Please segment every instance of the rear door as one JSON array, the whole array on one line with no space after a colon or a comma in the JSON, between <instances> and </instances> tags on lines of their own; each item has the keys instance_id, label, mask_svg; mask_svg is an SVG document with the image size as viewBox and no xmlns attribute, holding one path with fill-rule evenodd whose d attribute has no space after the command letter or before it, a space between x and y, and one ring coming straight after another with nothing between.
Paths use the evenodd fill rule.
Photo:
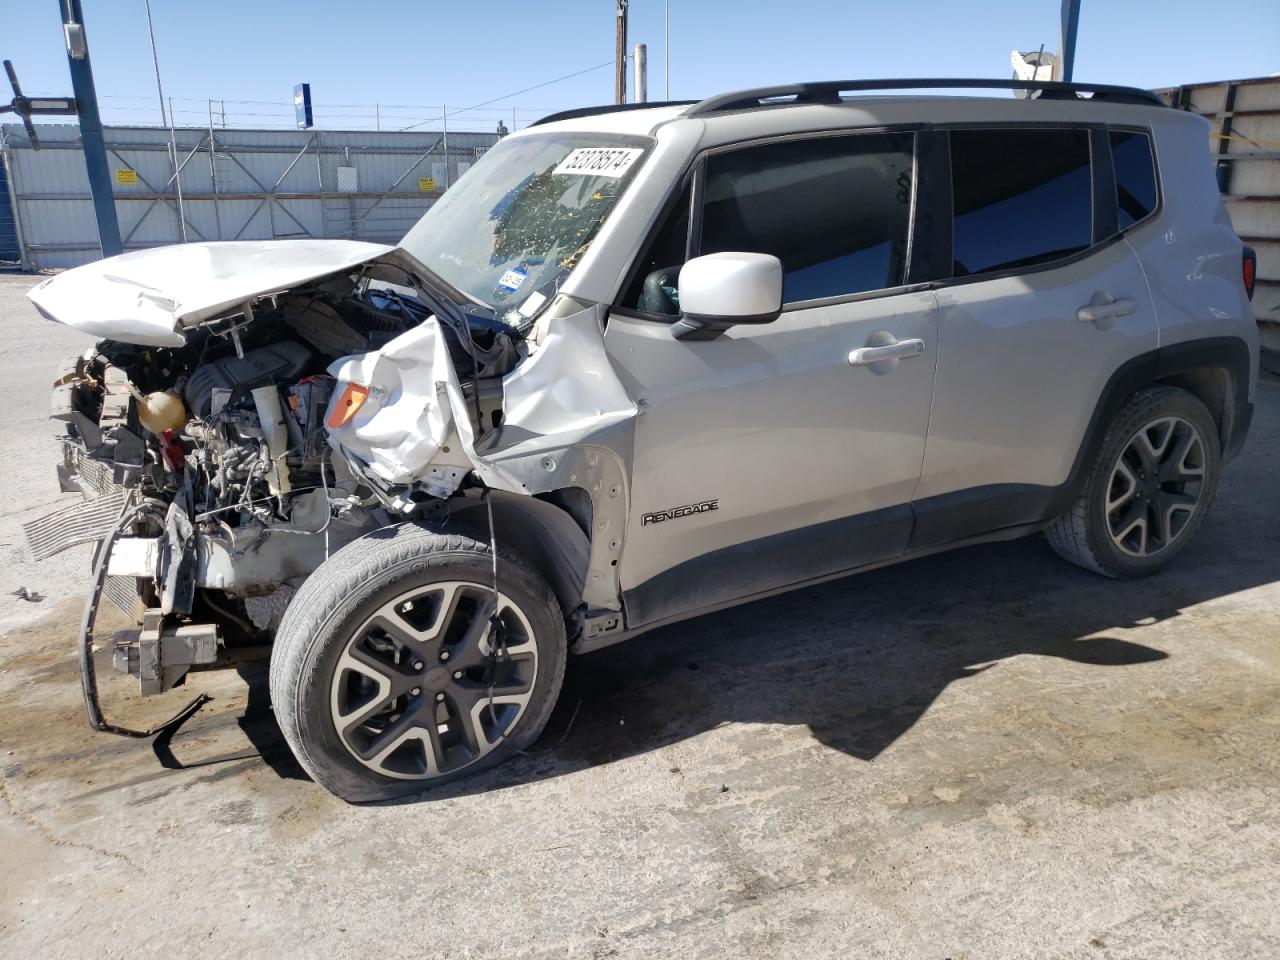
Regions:
<instances>
[{"instance_id":1,"label":"rear door","mask_svg":"<svg viewBox=\"0 0 1280 960\"><path fill-rule=\"evenodd\" d=\"M620 308L611 314L605 338L610 357L642 408L636 422L630 516L619 573L631 627L722 605L903 553L911 530L910 498L919 475L929 414L936 349L936 308L931 292L904 288L913 197L914 134L877 133L790 139L728 149L706 157L690 199L679 201L651 245ZM772 324L736 327L710 341L675 340L671 331L678 268L688 254L749 250L777 255L784 264L784 313ZM906 341L900 360L850 363L852 350Z\"/></svg>"},{"instance_id":2,"label":"rear door","mask_svg":"<svg viewBox=\"0 0 1280 960\"><path fill-rule=\"evenodd\" d=\"M1109 378L1128 362L1157 348L1157 324L1142 267L1119 233L1108 132L1103 129L1017 127L954 130L935 134L948 139L954 214L950 275L939 284L939 359L933 413L915 505L916 521L911 547L926 547L1005 527L1035 522L1057 509L1092 416Z\"/></svg>"}]
</instances>

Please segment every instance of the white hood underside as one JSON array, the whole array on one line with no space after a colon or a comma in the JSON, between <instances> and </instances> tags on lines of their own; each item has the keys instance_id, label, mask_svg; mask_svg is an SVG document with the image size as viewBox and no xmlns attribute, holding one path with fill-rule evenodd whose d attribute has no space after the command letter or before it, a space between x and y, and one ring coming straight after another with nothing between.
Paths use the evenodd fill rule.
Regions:
<instances>
[{"instance_id":1,"label":"white hood underside","mask_svg":"<svg viewBox=\"0 0 1280 960\"><path fill-rule=\"evenodd\" d=\"M28 295L46 317L99 337L150 346L181 346L185 341L183 330L261 296L282 291L314 279L353 268L392 251L391 246L347 240L282 240L190 243L137 251L71 269L39 284Z\"/></svg>"}]
</instances>

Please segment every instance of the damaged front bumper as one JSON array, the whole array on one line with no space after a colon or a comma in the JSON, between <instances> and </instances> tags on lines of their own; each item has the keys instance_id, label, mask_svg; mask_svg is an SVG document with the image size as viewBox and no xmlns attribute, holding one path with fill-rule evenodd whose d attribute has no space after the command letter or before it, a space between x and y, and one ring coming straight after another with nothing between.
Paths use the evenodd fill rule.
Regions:
<instances>
[{"instance_id":1,"label":"damaged front bumper","mask_svg":"<svg viewBox=\"0 0 1280 960\"><path fill-rule=\"evenodd\" d=\"M251 345L238 360L282 365L274 382L275 409L238 407L234 441L218 452L223 467L209 468L217 411L187 392L185 408L164 351L128 355L129 373L118 368L117 353L92 351L68 361L56 380L52 414L67 429L59 469L60 488L82 492L85 502L26 525L32 554L39 559L78 543L99 543L79 643L89 721L97 729L139 736L102 718L90 641L101 601L111 602L144 626L138 637L113 651L112 665L138 677L142 694L163 692L181 683L191 669L225 662L226 638L200 619L223 622L217 605L224 597L238 601L298 584L345 543L424 509L464 514L481 503L492 507L500 529L512 518L529 532L515 544L546 571L567 615L580 617L581 638L594 640L623 628L618 570L628 513L627 463L630 459L637 406L621 385L603 348L604 307L561 296L548 309L546 326L514 366L496 372L476 366L463 384L440 322L434 315L371 351L344 356L327 367L332 399L318 454L286 408L299 387L326 377L312 370L288 368L289 351ZM142 424L138 404L170 392L185 417L184 447L174 448L173 429ZM259 461L268 472L246 482L228 501L223 476L240 467L236 451L262 449ZM359 384L366 398L350 418L335 425L333 413L348 385ZM310 480L284 486L273 471L286 462ZM289 428L288 449L277 443L272 428ZM311 464L294 465L294 450L307 450ZM575 506L563 509L551 504L559 496ZM249 303L244 306L245 324L255 315ZM230 357L198 368L236 363ZM191 383L205 376L191 365ZM306 417L305 426L312 430L320 417ZM140 379L134 369L154 370Z\"/></svg>"},{"instance_id":2,"label":"damaged front bumper","mask_svg":"<svg viewBox=\"0 0 1280 960\"><path fill-rule=\"evenodd\" d=\"M301 581L333 551L386 521L356 506L332 517L325 490L295 496L289 520L270 527L229 527L201 517L181 494L168 503L141 486L142 440L129 416L127 383L114 384L111 367L100 385L103 400L97 418L87 417L75 393L89 380L84 356L65 361L54 388L51 417L65 425L61 461L56 467L60 490L81 493L82 501L23 524L29 554L36 562L78 545L96 543L92 580L77 641L87 713L94 729L130 736L147 736L194 713L205 698L198 697L172 719L147 730L133 730L106 720L99 701L91 640L102 602L109 603L142 627L138 635L115 640L111 660L115 670L138 677L140 694L159 694L183 683L190 669L217 665L225 659L226 647L217 624L191 620L198 590L217 590L233 596L258 596ZM318 534L313 549L300 549L298 533Z\"/></svg>"}]
</instances>

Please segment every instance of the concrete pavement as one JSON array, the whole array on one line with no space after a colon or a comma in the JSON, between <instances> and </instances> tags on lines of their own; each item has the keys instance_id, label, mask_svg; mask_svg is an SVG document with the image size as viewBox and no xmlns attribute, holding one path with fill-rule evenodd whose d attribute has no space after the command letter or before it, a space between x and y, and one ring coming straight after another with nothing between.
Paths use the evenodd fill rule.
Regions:
<instances>
[{"instance_id":1,"label":"concrete pavement","mask_svg":"<svg viewBox=\"0 0 1280 960\"><path fill-rule=\"evenodd\" d=\"M57 504L46 390L58 357L82 348L83 339L39 319L21 295L30 281L0 279L0 792L0 955L18 957L297 956L301 957L654 958L1257 958L1280 956L1280 493L1280 385L1266 381L1247 452L1227 469L1216 506L1197 542L1171 571L1142 583L1111 583L1061 562L1039 539L969 549L863 575L673 627L573 662L550 728L528 756L455 789L394 806L348 807L303 778L274 729L261 668L201 674L163 698L137 698L133 681L108 675L103 684L112 712L140 723L162 717L200 688L217 698L170 740L153 744L91 734L83 719L72 640L86 576L84 551L33 568L23 561L15 524ZM20 585L43 594L40 604L7 596Z\"/></svg>"}]
</instances>

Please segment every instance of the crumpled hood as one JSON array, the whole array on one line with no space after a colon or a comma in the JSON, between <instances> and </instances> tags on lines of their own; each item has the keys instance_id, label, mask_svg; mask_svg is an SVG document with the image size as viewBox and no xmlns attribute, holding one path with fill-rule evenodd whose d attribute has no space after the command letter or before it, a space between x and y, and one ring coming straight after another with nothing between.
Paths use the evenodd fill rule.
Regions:
<instances>
[{"instance_id":1,"label":"crumpled hood","mask_svg":"<svg viewBox=\"0 0 1280 960\"><path fill-rule=\"evenodd\" d=\"M44 316L98 337L151 346L181 346L185 341L183 330L252 299L351 268L384 255L395 248L356 240L295 240L206 242L161 247L128 253L71 269L41 283L27 294Z\"/></svg>"}]
</instances>

